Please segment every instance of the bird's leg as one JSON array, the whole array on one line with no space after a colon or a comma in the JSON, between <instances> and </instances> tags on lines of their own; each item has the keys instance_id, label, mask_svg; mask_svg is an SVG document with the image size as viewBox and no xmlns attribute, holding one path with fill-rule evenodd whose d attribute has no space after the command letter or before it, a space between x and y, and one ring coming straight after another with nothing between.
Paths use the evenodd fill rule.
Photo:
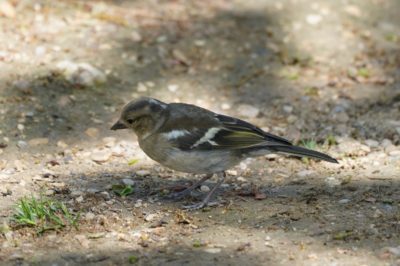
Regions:
<instances>
[{"instance_id":1,"label":"bird's leg","mask_svg":"<svg viewBox=\"0 0 400 266\"><path fill-rule=\"evenodd\" d=\"M193 210L201 209L202 208L206 207L209 203L210 200L217 190L220 185L224 182L226 176L225 172L222 172L218 174L218 180L216 184L201 202L191 205L183 206L184 209Z\"/></svg>"},{"instance_id":2,"label":"bird's leg","mask_svg":"<svg viewBox=\"0 0 400 266\"><path fill-rule=\"evenodd\" d=\"M208 174L204 176L200 179L200 180L194 183L194 184L182 191L174 193L169 194L171 195L166 196L166 198L171 199L180 199L188 195L195 189L198 187L207 180L211 178L214 175L212 174Z\"/></svg>"}]
</instances>

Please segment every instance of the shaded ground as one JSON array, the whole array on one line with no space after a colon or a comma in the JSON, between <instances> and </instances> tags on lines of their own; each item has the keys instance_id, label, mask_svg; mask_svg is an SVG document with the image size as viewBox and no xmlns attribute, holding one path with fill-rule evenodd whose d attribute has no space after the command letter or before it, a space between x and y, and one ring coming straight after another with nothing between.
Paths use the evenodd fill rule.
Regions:
<instances>
[{"instance_id":1,"label":"shaded ground","mask_svg":"<svg viewBox=\"0 0 400 266\"><path fill-rule=\"evenodd\" d=\"M16 229L0 237L0 263L7 265L75 265L88 264L113 265L129 264L129 258L136 257L138 265L236 265L396 265L400 263L400 146L400 87L399 76L400 22L398 1L361 0L347 1L287 1L9 1L13 7L1 7L0 78L0 221L6 225L18 199L26 195L46 194L63 202L73 211L81 211L80 228L36 235L34 229ZM247 160L229 172L229 179L220 194L221 205L204 211L182 212L179 207L195 198L173 203L162 200L162 195L191 183L192 176L165 169L148 159L139 149L132 133L108 131L123 104L140 95L149 95L165 101L189 102L220 112L240 117L296 142L313 139L318 148L341 160L339 165L270 156ZM126 198L117 197L111 190L111 184L134 183L134 193ZM134 159L139 160L135 165L128 165Z\"/></svg>"}]
</instances>

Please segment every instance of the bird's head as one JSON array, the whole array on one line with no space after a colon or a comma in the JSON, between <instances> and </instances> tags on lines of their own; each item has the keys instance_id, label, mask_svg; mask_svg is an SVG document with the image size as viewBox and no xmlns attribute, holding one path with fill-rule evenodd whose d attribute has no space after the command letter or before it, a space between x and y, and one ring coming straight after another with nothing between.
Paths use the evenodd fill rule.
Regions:
<instances>
[{"instance_id":1,"label":"bird's head","mask_svg":"<svg viewBox=\"0 0 400 266\"><path fill-rule=\"evenodd\" d=\"M136 134L140 138L145 136L151 133L159 123L160 124L165 118L165 113L167 106L167 104L152 98L143 97L136 100L131 101L123 107L120 117L116 123L111 127L111 130L128 129L132 129Z\"/></svg>"}]
</instances>

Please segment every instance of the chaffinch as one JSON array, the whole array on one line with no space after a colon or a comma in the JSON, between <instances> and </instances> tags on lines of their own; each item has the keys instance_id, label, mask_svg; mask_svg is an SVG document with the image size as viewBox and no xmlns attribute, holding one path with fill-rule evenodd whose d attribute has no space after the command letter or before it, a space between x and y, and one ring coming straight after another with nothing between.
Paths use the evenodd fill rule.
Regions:
<instances>
[{"instance_id":1,"label":"chaffinch","mask_svg":"<svg viewBox=\"0 0 400 266\"><path fill-rule=\"evenodd\" d=\"M206 174L203 178L183 191L172 195L177 199L185 196L215 174L219 177L218 181L201 202L186 207L190 209L198 209L207 206L212 196L223 182L225 177L224 171L234 166L247 157L261 156L270 153L281 153L298 156L305 156L323 160L333 163L338 163L337 160L323 153L292 145L288 140L264 131L257 127L242 120L213 112L197 106L183 103L172 103L168 104L152 98L144 97L130 102L124 106L119 119L111 128L112 130L131 129L136 133L140 147L148 156L162 165L178 171L197 174Z\"/></svg>"}]
</instances>

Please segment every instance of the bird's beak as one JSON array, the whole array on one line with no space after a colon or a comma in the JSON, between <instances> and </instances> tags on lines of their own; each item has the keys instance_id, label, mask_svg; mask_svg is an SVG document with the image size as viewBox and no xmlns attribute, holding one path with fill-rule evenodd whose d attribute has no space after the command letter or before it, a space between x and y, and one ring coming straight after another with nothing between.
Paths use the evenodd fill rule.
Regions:
<instances>
[{"instance_id":1,"label":"bird's beak","mask_svg":"<svg viewBox=\"0 0 400 266\"><path fill-rule=\"evenodd\" d=\"M109 129L113 130L126 129L128 128L124 125L124 124L119 121L118 121Z\"/></svg>"}]
</instances>

